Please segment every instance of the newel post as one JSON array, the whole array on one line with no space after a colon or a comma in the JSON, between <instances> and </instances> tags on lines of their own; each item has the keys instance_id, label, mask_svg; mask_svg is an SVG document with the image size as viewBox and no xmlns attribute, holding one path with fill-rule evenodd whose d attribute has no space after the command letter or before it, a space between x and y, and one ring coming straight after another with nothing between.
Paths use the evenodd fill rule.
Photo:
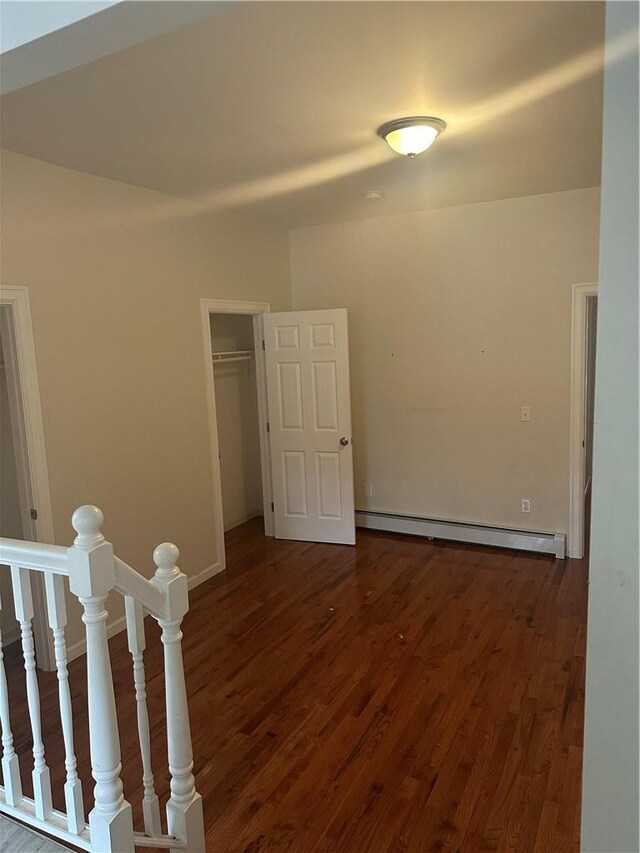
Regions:
<instances>
[{"instance_id":1,"label":"newel post","mask_svg":"<svg viewBox=\"0 0 640 853\"><path fill-rule=\"evenodd\" d=\"M106 597L115 584L115 569L113 549L101 533L103 514L97 507L87 505L76 510L72 518L72 524L77 533L73 546L68 552L70 589L78 598L84 609L82 618L86 627L88 710L92 775L95 781L94 796L94 807L89 815L91 850L103 853L134 853L131 805L124 799L121 778L121 755L111 668L107 637L107 612L105 608Z\"/></svg>"},{"instance_id":2,"label":"newel post","mask_svg":"<svg viewBox=\"0 0 640 853\"><path fill-rule=\"evenodd\" d=\"M188 607L187 577L178 569L179 550L172 543L163 543L154 550L153 558L157 568L153 581L165 594L166 609L165 618L157 618L162 631L164 656L167 736L171 794L167 806L168 833L186 844L187 853L205 853L202 799L196 790L193 772L193 756L181 644L182 637L181 624Z\"/></svg>"}]
</instances>

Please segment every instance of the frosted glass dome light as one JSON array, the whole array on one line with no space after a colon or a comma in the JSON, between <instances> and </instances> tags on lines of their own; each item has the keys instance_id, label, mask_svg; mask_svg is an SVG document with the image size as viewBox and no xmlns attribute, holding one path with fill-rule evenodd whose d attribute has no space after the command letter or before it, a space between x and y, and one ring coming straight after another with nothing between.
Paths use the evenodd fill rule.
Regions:
<instances>
[{"instance_id":1,"label":"frosted glass dome light","mask_svg":"<svg viewBox=\"0 0 640 853\"><path fill-rule=\"evenodd\" d=\"M442 119L432 117L417 116L397 119L383 124L377 131L378 135L386 141L392 150L399 154L412 158L428 149L433 143L439 134L446 128L446 124Z\"/></svg>"}]
</instances>

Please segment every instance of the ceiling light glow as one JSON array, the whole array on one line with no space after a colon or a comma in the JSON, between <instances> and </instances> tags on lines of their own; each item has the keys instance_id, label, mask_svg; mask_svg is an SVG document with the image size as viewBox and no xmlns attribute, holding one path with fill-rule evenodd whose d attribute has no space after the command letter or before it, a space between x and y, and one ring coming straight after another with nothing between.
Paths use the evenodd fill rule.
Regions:
<instances>
[{"instance_id":1,"label":"ceiling light glow","mask_svg":"<svg viewBox=\"0 0 640 853\"><path fill-rule=\"evenodd\" d=\"M441 119L433 117L417 116L398 119L388 122L379 127L377 132L379 136L385 140L393 151L412 159L417 155L427 150L433 143L437 137L446 127L446 123Z\"/></svg>"}]
</instances>

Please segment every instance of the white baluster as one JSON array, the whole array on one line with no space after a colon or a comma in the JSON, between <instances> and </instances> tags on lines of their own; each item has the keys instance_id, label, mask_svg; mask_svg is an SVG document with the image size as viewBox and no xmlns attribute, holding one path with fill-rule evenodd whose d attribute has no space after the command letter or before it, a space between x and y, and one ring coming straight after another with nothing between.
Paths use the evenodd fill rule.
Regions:
<instances>
[{"instance_id":1,"label":"white baluster","mask_svg":"<svg viewBox=\"0 0 640 853\"><path fill-rule=\"evenodd\" d=\"M28 711L32 730L34 767L32 773L36 817L45 820L53 810L51 792L50 773L45 761L45 752L42 737L39 691L36 671L35 650L32 622L34 613L29 571L13 565L11 569L16 617L20 625L26 682Z\"/></svg>"},{"instance_id":2,"label":"white baluster","mask_svg":"<svg viewBox=\"0 0 640 853\"><path fill-rule=\"evenodd\" d=\"M188 609L187 577L181 573L177 565L179 554L177 547L170 543L163 543L155 549L153 556L157 568L153 582L166 593L166 618L157 620L162 629L162 641L164 650L166 714L171 795L167 805L168 833L186 843L187 853L205 853L202 797L196 792L193 772L193 757L181 645L181 622Z\"/></svg>"},{"instance_id":3,"label":"white baluster","mask_svg":"<svg viewBox=\"0 0 640 853\"><path fill-rule=\"evenodd\" d=\"M162 833L160 816L159 801L154 788L154 779L152 767L149 720L146 697L146 686L143 653L146 645L143 606L130 596L125 596L125 607L129 650L132 656L135 693L137 708L137 720L143 771L143 788L144 792L142 804L145 833L152 837L159 837Z\"/></svg>"},{"instance_id":4,"label":"white baluster","mask_svg":"<svg viewBox=\"0 0 640 853\"><path fill-rule=\"evenodd\" d=\"M70 587L84 608L83 620L86 626L87 654L87 675L90 745L92 775L96 783L94 791L94 807L89 816L91 849L103 853L133 853L134 848L131 806L124 798L121 778L121 756L115 702L106 628L107 613L105 606L107 594L115 585L115 569L112 546L106 542L100 531L104 516L97 507L83 506L73 514L72 523L77 533L73 547L68 551Z\"/></svg>"},{"instance_id":5,"label":"white baluster","mask_svg":"<svg viewBox=\"0 0 640 853\"><path fill-rule=\"evenodd\" d=\"M16 806L22 798L22 791L18 757L14 749L13 738L10 722L8 688L4 663L4 658L1 631L0 634L0 724L2 731L2 741L3 753L1 762L6 802L10 805ZM0 599L0 612L2 607Z\"/></svg>"},{"instance_id":6,"label":"white baluster","mask_svg":"<svg viewBox=\"0 0 640 853\"><path fill-rule=\"evenodd\" d=\"M64 580L62 576L47 572L45 576L45 584L47 603L48 620L54 636L54 651L59 689L59 700L61 723L65 753L66 780L64 790L68 827L69 831L77 835L85 829L85 822L81 781L78 776L74 745L72 706L68 675L67 656L64 629L67 623L67 616L65 598Z\"/></svg>"}]
</instances>

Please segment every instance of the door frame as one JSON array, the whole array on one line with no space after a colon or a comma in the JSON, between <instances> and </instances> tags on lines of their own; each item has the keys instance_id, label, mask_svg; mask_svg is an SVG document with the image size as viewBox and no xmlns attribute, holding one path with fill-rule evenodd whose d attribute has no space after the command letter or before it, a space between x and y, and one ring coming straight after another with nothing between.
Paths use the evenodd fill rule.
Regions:
<instances>
[{"instance_id":1,"label":"door frame","mask_svg":"<svg viewBox=\"0 0 640 853\"><path fill-rule=\"evenodd\" d=\"M0 286L0 323L2 331L7 387L10 404L12 432L24 535L26 540L54 544L55 540L46 451L32 321L27 287L12 286ZM55 669L53 638L48 628L44 583L42 573L31 573L35 615L33 628L38 666L46 671ZM37 519L31 517L32 508L37 510Z\"/></svg>"},{"instance_id":2,"label":"door frame","mask_svg":"<svg viewBox=\"0 0 640 853\"><path fill-rule=\"evenodd\" d=\"M598 295L598 282L578 283L572 285L570 396L570 477L568 554L570 558L581 559L584 555L584 532L585 518L584 514L585 490L584 429L586 399L585 388L587 364L586 334L587 330L587 299Z\"/></svg>"},{"instance_id":3,"label":"door frame","mask_svg":"<svg viewBox=\"0 0 640 853\"><path fill-rule=\"evenodd\" d=\"M262 302L201 298L200 305L205 375L213 485L214 511L214 527L216 535L216 561L223 570L226 566L221 477L213 363L210 318L210 314L239 314L253 316L253 326L261 466L265 532L266 536L274 536L273 516L270 509L273 500L271 468L268 434L268 406L266 388L266 369L263 345L263 315L270 312L270 303Z\"/></svg>"}]
</instances>

